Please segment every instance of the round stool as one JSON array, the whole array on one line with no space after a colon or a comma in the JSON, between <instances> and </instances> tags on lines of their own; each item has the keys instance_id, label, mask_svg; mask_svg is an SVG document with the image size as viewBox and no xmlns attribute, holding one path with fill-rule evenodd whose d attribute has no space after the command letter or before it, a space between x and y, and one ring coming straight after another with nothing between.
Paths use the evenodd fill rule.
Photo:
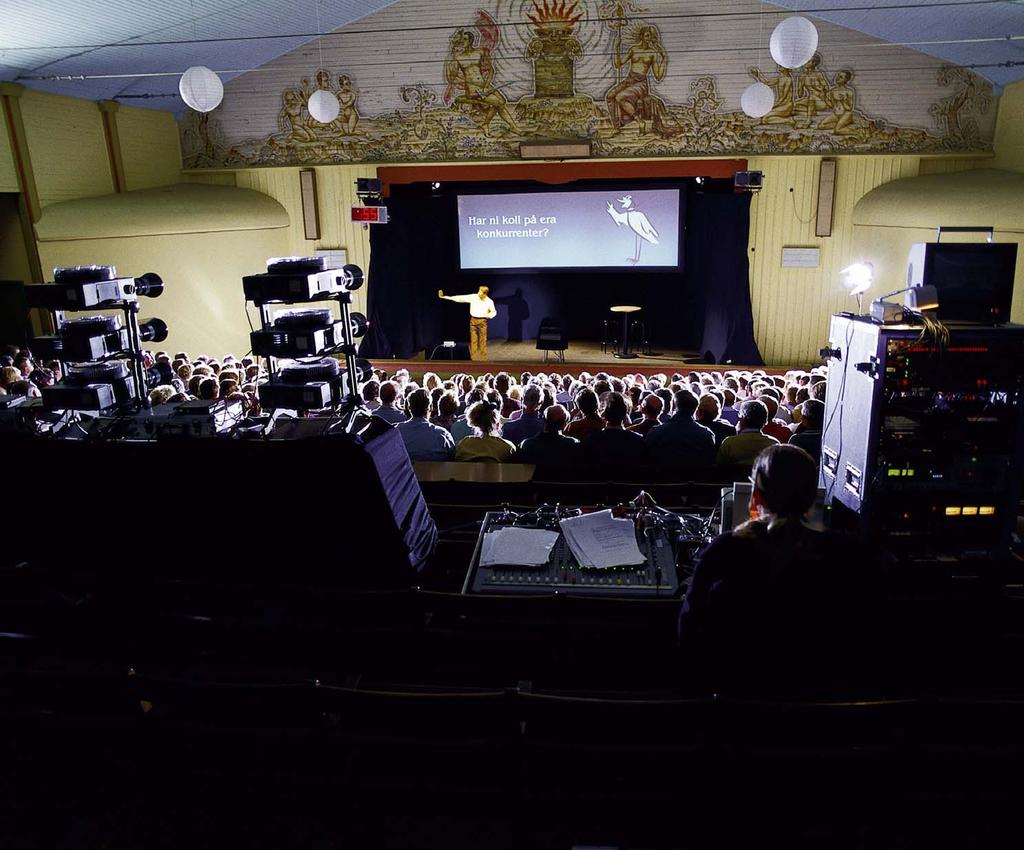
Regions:
<instances>
[{"instance_id":1,"label":"round stool","mask_svg":"<svg viewBox=\"0 0 1024 850\"><path fill-rule=\"evenodd\" d=\"M629 331L628 322L630 315L638 312L643 308L633 305L619 305L610 307L610 311L614 313L621 313L623 320L623 327L622 346L621 351L614 352L613 356L622 359L632 359L637 358L637 354L630 351L629 342Z\"/></svg>"}]
</instances>

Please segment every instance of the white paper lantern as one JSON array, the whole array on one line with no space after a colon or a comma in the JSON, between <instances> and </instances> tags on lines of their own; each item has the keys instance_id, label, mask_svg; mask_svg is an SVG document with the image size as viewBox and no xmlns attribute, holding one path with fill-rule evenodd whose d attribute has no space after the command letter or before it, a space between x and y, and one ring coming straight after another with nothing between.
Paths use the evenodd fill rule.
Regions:
<instances>
[{"instance_id":1,"label":"white paper lantern","mask_svg":"<svg viewBox=\"0 0 1024 850\"><path fill-rule=\"evenodd\" d=\"M333 121L339 115L340 105L336 96L331 92L322 89L316 91L310 96L307 106L310 115L319 123L327 124Z\"/></svg>"},{"instance_id":2,"label":"white paper lantern","mask_svg":"<svg viewBox=\"0 0 1024 850\"><path fill-rule=\"evenodd\" d=\"M753 118L761 118L771 111L775 98L773 89L763 83L755 82L744 90L741 96L741 108L746 115Z\"/></svg>"},{"instance_id":3,"label":"white paper lantern","mask_svg":"<svg viewBox=\"0 0 1024 850\"><path fill-rule=\"evenodd\" d=\"M806 64L815 53L818 43L818 33L813 23L805 17L793 16L784 20L776 26L771 35L769 45L771 56L778 65L790 69L797 69Z\"/></svg>"},{"instance_id":4,"label":"white paper lantern","mask_svg":"<svg viewBox=\"0 0 1024 850\"><path fill-rule=\"evenodd\" d=\"M209 112L216 108L222 101L224 92L223 85L218 75L206 66L192 66L183 73L179 83L179 91L182 98L189 107L199 112Z\"/></svg>"}]
</instances>

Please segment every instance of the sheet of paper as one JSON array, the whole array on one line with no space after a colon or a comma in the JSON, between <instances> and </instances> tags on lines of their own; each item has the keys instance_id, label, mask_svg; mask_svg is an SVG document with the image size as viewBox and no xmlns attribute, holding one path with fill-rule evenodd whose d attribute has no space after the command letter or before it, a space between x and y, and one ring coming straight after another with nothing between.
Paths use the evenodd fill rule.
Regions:
<instances>
[{"instance_id":1,"label":"sheet of paper","mask_svg":"<svg viewBox=\"0 0 1024 850\"><path fill-rule=\"evenodd\" d=\"M645 559L637 544L634 523L629 519L613 517L611 509L561 520L560 526L570 549L580 565L586 567L603 568L644 563Z\"/></svg>"},{"instance_id":2,"label":"sheet of paper","mask_svg":"<svg viewBox=\"0 0 1024 850\"><path fill-rule=\"evenodd\" d=\"M511 527L503 527L484 535L482 544L480 566L501 565L539 566L548 562L552 550L559 537L559 532L537 529L531 529Z\"/></svg>"}]
</instances>

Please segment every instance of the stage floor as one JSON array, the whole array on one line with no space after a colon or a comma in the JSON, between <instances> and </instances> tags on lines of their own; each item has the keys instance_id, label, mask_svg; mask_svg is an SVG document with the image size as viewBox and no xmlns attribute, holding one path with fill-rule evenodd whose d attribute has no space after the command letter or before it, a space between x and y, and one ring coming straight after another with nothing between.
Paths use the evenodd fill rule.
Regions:
<instances>
[{"instance_id":1,"label":"stage floor","mask_svg":"<svg viewBox=\"0 0 1024 850\"><path fill-rule=\"evenodd\" d=\"M618 375L630 372L663 372L690 371L702 364L698 352L655 348L658 356L647 356L639 352L635 359L621 359L614 357L611 348L603 352L599 341L572 340L564 353L565 363L559 363L553 352L549 355L546 370L559 372L602 371ZM403 367L414 371L431 370L445 375L456 372L477 374L486 372L535 370L544 365L545 352L537 350L534 341L513 341L493 339L488 341L488 359L484 361L452 360L425 360L425 353L404 361L387 361L387 366L382 362L374 364L393 371Z\"/></svg>"}]
</instances>

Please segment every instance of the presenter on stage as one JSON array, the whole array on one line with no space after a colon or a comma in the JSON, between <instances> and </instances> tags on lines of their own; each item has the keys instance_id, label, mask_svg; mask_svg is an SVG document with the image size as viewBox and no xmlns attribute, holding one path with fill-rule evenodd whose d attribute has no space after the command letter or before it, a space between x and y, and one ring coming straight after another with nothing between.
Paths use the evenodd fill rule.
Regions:
<instances>
[{"instance_id":1,"label":"presenter on stage","mask_svg":"<svg viewBox=\"0 0 1024 850\"><path fill-rule=\"evenodd\" d=\"M470 305L470 351L471 360L487 360L487 322L496 316L496 309L493 301L489 296L489 288L485 286L480 286L476 295L468 295L446 296L442 290L437 291L439 298Z\"/></svg>"}]
</instances>

